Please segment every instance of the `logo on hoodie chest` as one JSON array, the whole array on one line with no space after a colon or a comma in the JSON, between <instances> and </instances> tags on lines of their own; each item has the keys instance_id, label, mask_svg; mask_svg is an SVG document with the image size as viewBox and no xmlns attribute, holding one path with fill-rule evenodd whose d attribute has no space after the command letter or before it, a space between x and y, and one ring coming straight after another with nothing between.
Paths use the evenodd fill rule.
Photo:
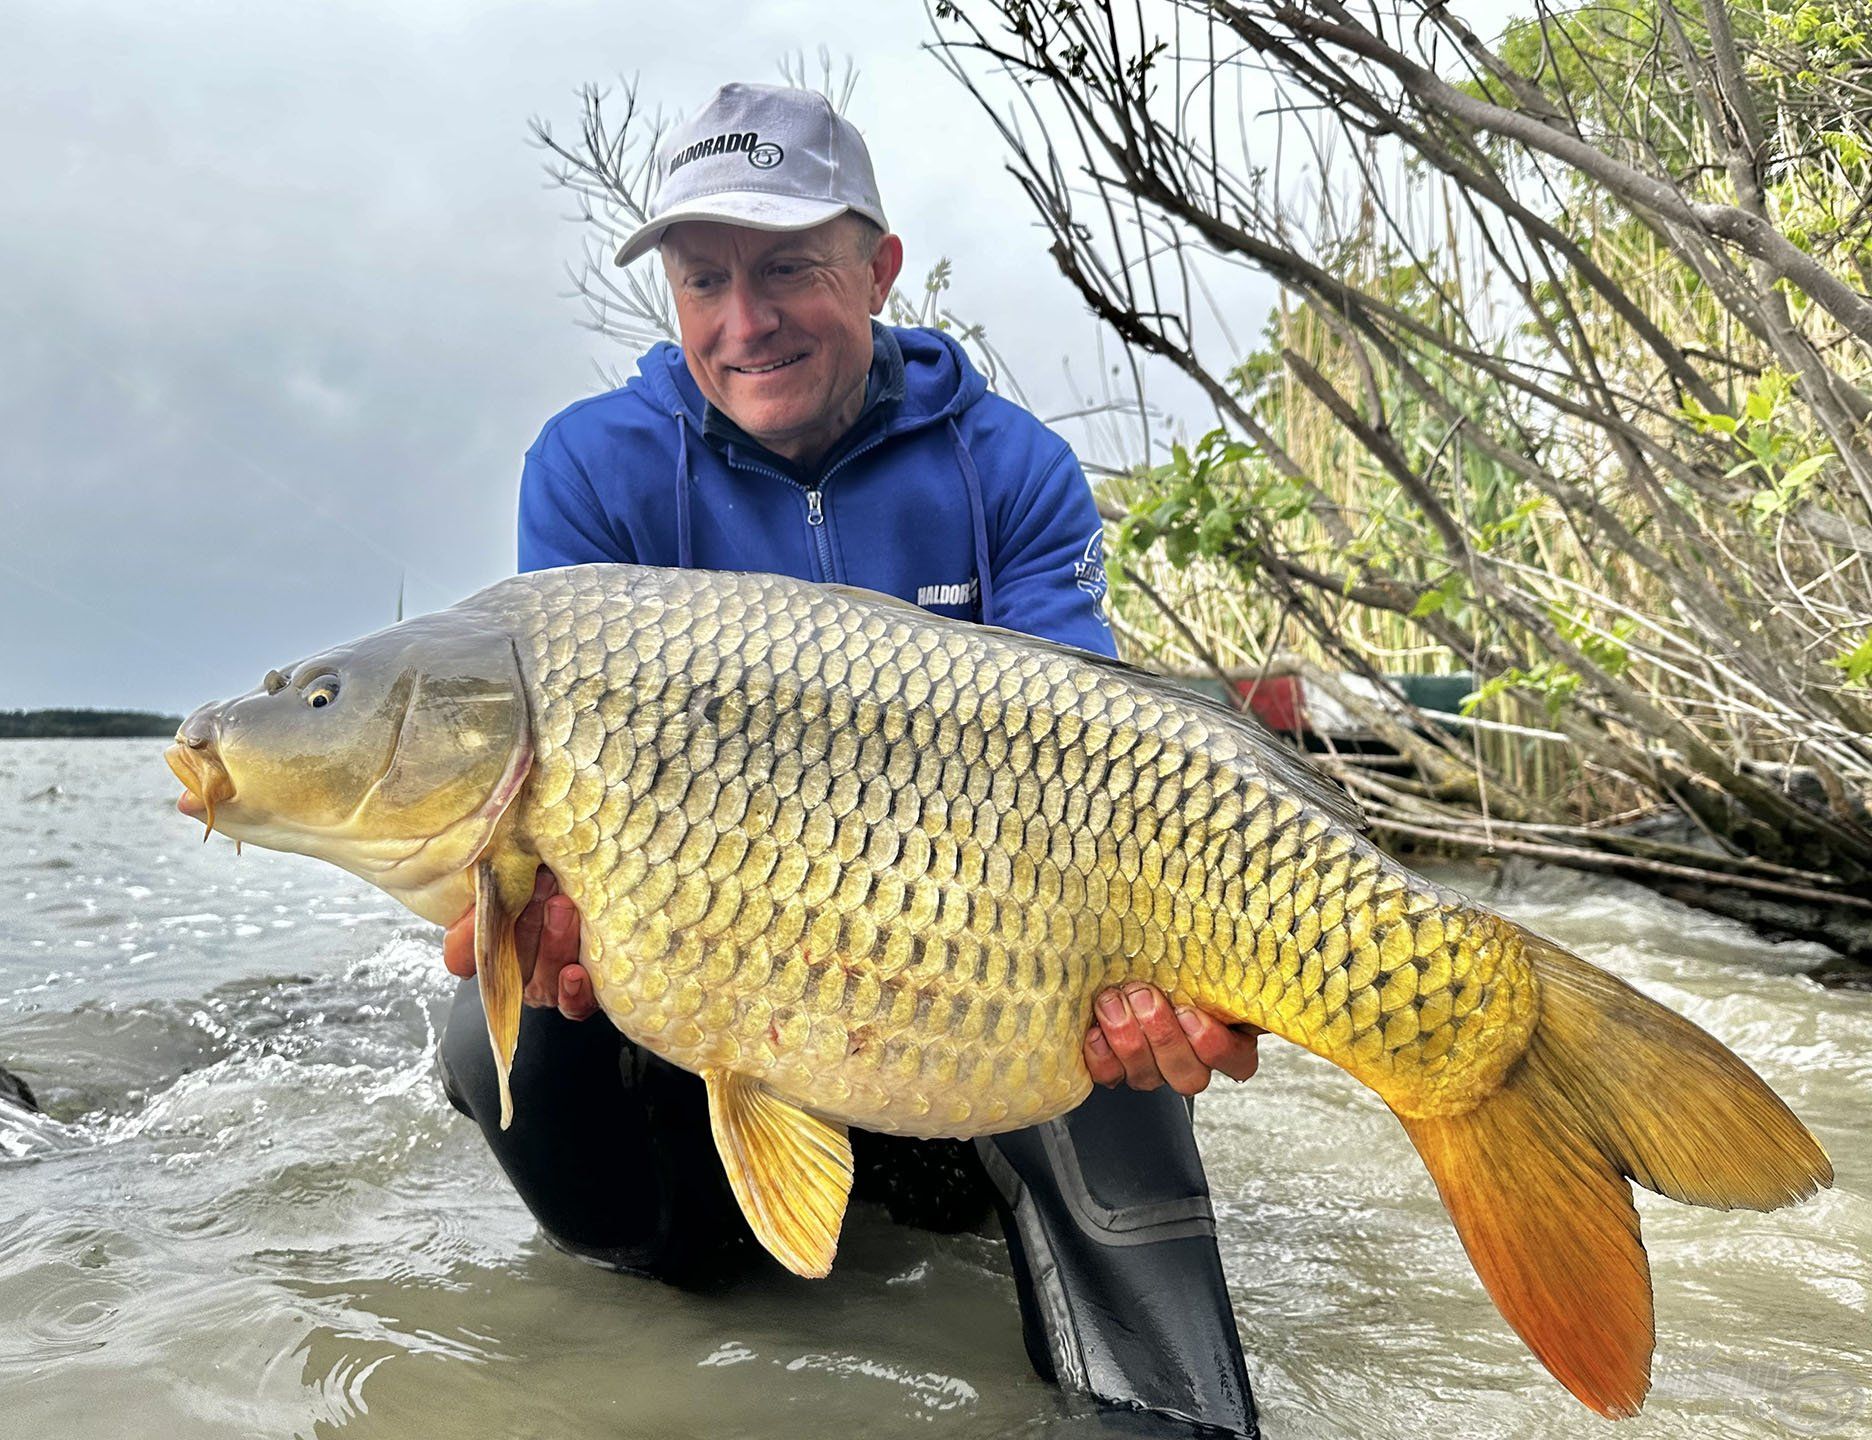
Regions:
<instances>
[{"instance_id":1,"label":"logo on hoodie chest","mask_svg":"<svg viewBox=\"0 0 1872 1440\"><path fill-rule=\"evenodd\" d=\"M930 609L941 607L973 607L979 599L979 578L972 577L965 583L937 584L920 586L916 593L916 603L919 607Z\"/></svg>"}]
</instances>

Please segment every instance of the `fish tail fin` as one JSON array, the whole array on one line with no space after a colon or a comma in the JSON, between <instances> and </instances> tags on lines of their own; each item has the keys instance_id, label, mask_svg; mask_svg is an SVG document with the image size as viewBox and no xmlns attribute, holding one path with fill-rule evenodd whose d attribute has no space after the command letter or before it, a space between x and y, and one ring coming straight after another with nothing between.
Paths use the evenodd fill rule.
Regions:
<instances>
[{"instance_id":1,"label":"fish tail fin","mask_svg":"<svg viewBox=\"0 0 1872 1440\"><path fill-rule=\"evenodd\" d=\"M1808 1196L1832 1181L1832 1168L1819 1145L1776 1095L1743 1062L1700 1028L1617 979L1537 936L1524 936L1539 985L1540 1015L1529 1048L1495 1093L1464 1115L1400 1118L1431 1173L1481 1281L1504 1316L1553 1375L1589 1408L1612 1419L1636 1413L1649 1387L1654 1331L1648 1264L1627 1179L1689 1204L1768 1210Z\"/></svg>"}]
</instances>

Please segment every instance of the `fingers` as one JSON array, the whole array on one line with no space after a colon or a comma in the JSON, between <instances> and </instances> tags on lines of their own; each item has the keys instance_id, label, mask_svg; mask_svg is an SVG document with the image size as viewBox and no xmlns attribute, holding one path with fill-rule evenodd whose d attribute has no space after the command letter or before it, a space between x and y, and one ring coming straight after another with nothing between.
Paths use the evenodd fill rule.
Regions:
<instances>
[{"instance_id":1,"label":"fingers","mask_svg":"<svg viewBox=\"0 0 1872 1440\"><path fill-rule=\"evenodd\" d=\"M1197 1057L1175 1011L1161 991L1152 986L1140 985L1126 988L1126 1000L1147 1042L1156 1069L1164 1081L1180 1094L1195 1095L1206 1089L1211 1080L1211 1067Z\"/></svg>"},{"instance_id":2,"label":"fingers","mask_svg":"<svg viewBox=\"0 0 1872 1440\"><path fill-rule=\"evenodd\" d=\"M555 876L543 866L536 873L533 895L514 923L516 946L523 973L529 977L522 999L531 1006L556 1006L568 1019L585 1020L599 1009L587 974L580 962L580 925L577 910L569 898L561 894ZM466 979L476 973L474 950L475 913L472 907L445 931L443 949L444 966L453 974Z\"/></svg>"},{"instance_id":3,"label":"fingers","mask_svg":"<svg viewBox=\"0 0 1872 1440\"><path fill-rule=\"evenodd\" d=\"M536 879L535 897L527 909L538 914L534 934L534 960L526 993L529 1004L556 1006L567 1019L584 1020L599 1009L586 971L580 963L581 948L580 921L576 907L568 897L560 893L555 877L543 868Z\"/></svg>"},{"instance_id":4,"label":"fingers","mask_svg":"<svg viewBox=\"0 0 1872 1440\"><path fill-rule=\"evenodd\" d=\"M540 943L545 924L547 898L557 893L556 878L543 866L536 872L533 894L514 922L515 943L522 973L529 978L523 997L528 1004L549 1004L555 999L556 990L543 992L538 987Z\"/></svg>"},{"instance_id":5,"label":"fingers","mask_svg":"<svg viewBox=\"0 0 1872 1440\"><path fill-rule=\"evenodd\" d=\"M545 900L543 926L538 940L537 961L527 990L539 1005L556 1005L568 1018L583 1019L595 1009L588 978L580 963L580 930L578 913L569 898L555 892Z\"/></svg>"},{"instance_id":6,"label":"fingers","mask_svg":"<svg viewBox=\"0 0 1872 1440\"><path fill-rule=\"evenodd\" d=\"M1095 1003L1100 1031L1122 1070L1124 1082L1134 1089L1153 1090L1166 1083L1183 1095L1199 1094L1209 1083L1211 1069L1196 1057L1174 1011L1159 989L1142 983L1104 992Z\"/></svg>"},{"instance_id":7,"label":"fingers","mask_svg":"<svg viewBox=\"0 0 1872 1440\"><path fill-rule=\"evenodd\" d=\"M1095 1005L1095 1023L1086 1034L1084 1050L1087 1069L1096 1083L1109 1086L1122 1082L1137 1090L1153 1090L1164 1084L1187 1096L1203 1092L1216 1069L1239 1081L1253 1076L1258 1064L1257 1036L1263 1032L1253 1025L1233 1028L1191 1007L1173 1008L1157 987L1136 983L1100 993Z\"/></svg>"},{"instance_id":8,"label":"fingers","mask_svg":"<svg viewBox=\"0 0 1872 1440\"><path fill-rule=\"evenodd\" d=\"M1237 1081L1245 1081L1254 1075L1258 1067L1258 1036L1265 1032L1250 1024L1234 1028L1223 1024L1204 1012L1188 1007L1181 1007L1175 1013L1197 1061L1213 1070L1218 1070Z\"/></svg>"},{"instance_id":9,"label":"fingers","mask_svg":"<svg viewBox=\"0 0 1872 1440\"><path fill-rule=\"evenodd\" d=\"M580 948L580 930L577 909L569 898L554 891L545 903L545 922L539 945L537 963L540 968L549 972L555 983L559 971L567 965L578 963Z\"/></svg>"},{"instance_id":10,"label":"fingers","mask_svg":"<svg viewBox=\"0 0 1872 1440\"><path fill-rule=\"evenodd\" d=\"M473 977L476 969L474 957L474 909L471 905L464 915L446 928L443 943L443 956L445 968L452 974L463 979Z\"/></svg>"},{"instance_id":11,"label":"fingers","mask_svg":"<svg viewBox=\"0 0 1872 1440\"><path fill-rule=\"evenodd\" d=\"M1115 1085L1125 1077L1124 1067L1110 1047L1099 1024L1095 1022L1087 1032L1084 1043L1085 1064L1095 1083L1109 1088Z\"/></svg>"},{"instance_id":12,"label":"fingers","mask_svg":"<svg viewBox=\"0 0 1872 1440\"><path fill-rule=\"evenodd\" d=\"M587 973L581 964L568 964L559 974L557 1009L570 1020L585 1020L595 1013L598 1008Z\"/></svg>"}]
</instances>

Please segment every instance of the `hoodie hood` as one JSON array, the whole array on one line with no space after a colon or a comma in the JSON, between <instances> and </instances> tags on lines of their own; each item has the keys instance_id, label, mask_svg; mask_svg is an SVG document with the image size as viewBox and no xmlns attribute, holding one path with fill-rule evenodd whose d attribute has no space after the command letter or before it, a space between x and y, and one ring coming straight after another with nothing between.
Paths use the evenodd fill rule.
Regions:
<instances>
[{"instance_id":1,"label":"hoodie hood","mask_svg":"<svg viewBox=\"0 0 1872 1440\"><path fill-rule=\"evenodd\" d=\"M961 346L947 335L930 329L889 327L903 357L905 397L883 433L895 435L952 419L982 398L987 389L986 380L971 363ZM682 419L697 436L702 435L707 404L686 365L680 346L667 341L656 344L640 359L638 372L622 387L670 417ZM873 331L883 328L873 321Z\"/></svg>"}]
</instances>

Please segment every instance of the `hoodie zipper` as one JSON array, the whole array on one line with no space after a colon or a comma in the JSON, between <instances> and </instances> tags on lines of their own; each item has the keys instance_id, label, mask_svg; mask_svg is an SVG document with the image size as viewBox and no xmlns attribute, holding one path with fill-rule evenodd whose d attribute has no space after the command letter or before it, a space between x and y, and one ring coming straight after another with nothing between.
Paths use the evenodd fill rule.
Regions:
<instances>
[{"instance_id":1,"label":"hoodie zipper","mask_svg":"<svg viewBox=\"0 0 1872 1440\"><path fill-rule=\"evenodd\" d=\"M825 491L833 477L848 464L876 448L889 436L887 432L881 432L837 461L819 480L818 484L809 486L768 466L744 461L740 462L741 467L779 479L803 494L807 504L807 524L815 545L823 580L836 581L829 535L826 528Z\"/></svg>"},{"instance_id":2,"label":"hoodie zipper","mask_svg":"<svg viewBox=\"0 0 1872 1440\"><path fill-rule=\"evenodd\" d=\"M829 581L835 580L829 537L825 528L822 490L819 486L805 489L808 511L807 522L815 543L823 576Z\"/></svg>"}]
</instances>

